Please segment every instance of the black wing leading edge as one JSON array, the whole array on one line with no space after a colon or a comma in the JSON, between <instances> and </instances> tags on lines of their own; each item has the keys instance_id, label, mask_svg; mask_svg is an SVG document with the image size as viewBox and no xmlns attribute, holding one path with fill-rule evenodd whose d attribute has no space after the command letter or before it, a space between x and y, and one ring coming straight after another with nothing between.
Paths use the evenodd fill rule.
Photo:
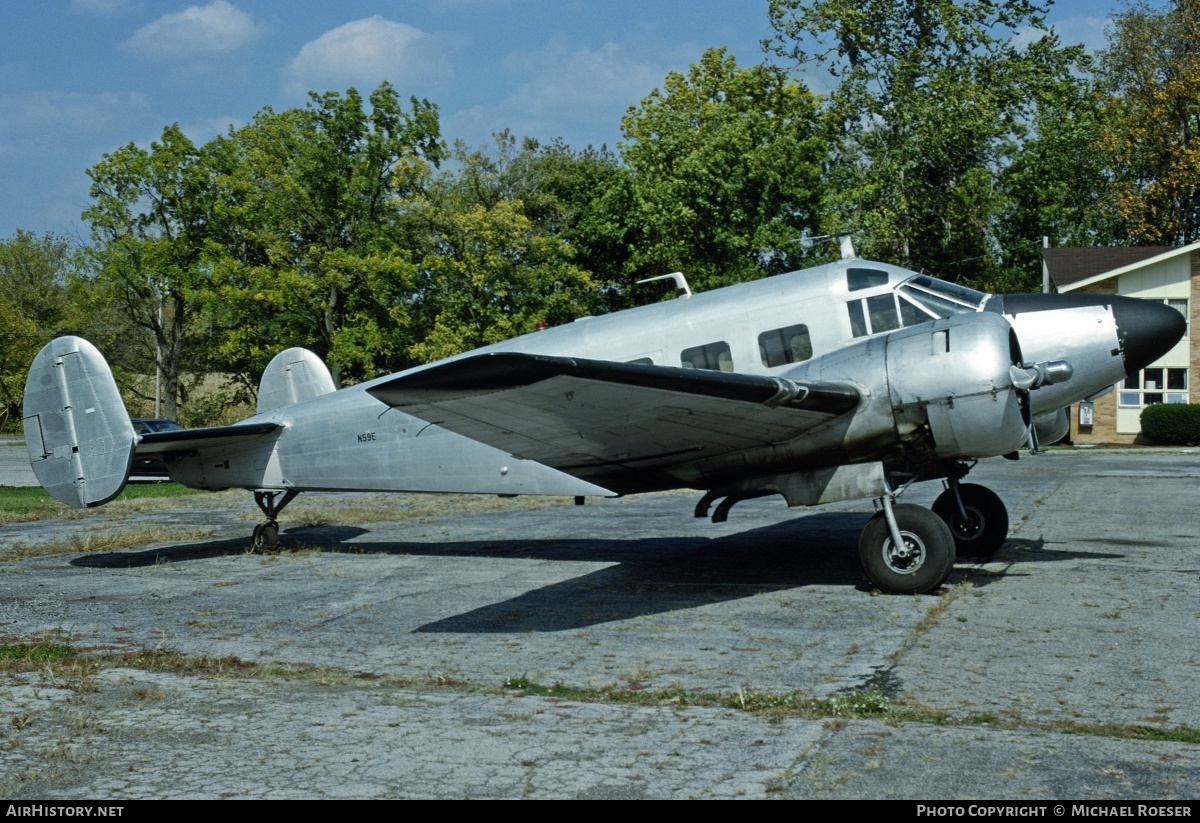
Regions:
<instances>
[{"instance_id":1,"label":"black wing leading edge","mask_svg":"<svg viewBox=\"0 0 1200 823\"><path fill-rule=\"evenodd\" d=\"M791 440L809 430L858 407L861 394L851 385L828 382L800 382L776 377L520 353L503 352L470 356L391 378L367 390L382 402L462 435L589 480L625 490L656 484L649 477L686 463ZM632 479L633 474L645 477L644 483Z\"/></svg>"}]
</instances>

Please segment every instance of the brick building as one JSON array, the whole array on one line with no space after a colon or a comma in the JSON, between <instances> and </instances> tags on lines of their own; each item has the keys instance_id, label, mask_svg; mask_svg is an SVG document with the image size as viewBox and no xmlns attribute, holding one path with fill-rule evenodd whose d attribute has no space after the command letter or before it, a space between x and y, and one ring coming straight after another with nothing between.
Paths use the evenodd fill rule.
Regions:
<instances>
[{"instance_id":1,"label":"brick building","mask_svg":"<svg viewBox=\"0 0 1200 823\"><path fill-rule=\"evenodd\" d=\"M1179 344L1136 376L1116 385L1113 391L1088 403L1072 406L1070 437L1076 443L1138 443L1141 411L1145 406L1161 402L1200 403L1200 334L1192 338L1191 329L1200 319L1200 241L1184 247L1090 248L1043 248L1043 260L1058 292L1114 294L1159 301L1178 309L1188 320L1187 332Z\"/></svg>"}]
</instances>

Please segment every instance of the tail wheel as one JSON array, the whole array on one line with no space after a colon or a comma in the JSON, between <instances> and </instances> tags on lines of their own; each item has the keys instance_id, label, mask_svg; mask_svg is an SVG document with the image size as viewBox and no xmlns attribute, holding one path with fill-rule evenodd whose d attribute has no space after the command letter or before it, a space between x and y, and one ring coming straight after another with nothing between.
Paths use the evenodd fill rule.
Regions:
<instances>
[{"instance_id":1,"label":"tail wheel","mask_svg":"<svg viewBox=\"0 0 1200 823\"><path fill-rule=\"evenodd\" d=\"M260 524L254 528L252 536L251 547L252 551L273 551L279 547L279 526L274 520Z\"/></svg>"},{"instance_id":2,"label":"tail wheel","mask_svg":"<svg viewBox=\"0 0 1200 823\"><path fill-rule=\"evenodd\" d=\"M966 557L989 557L1006 541L1009 522L1006 506L996 493L987 487L975 484L959 484L959 492L968 518L964 520L956 502L953 489L947 489L937 498L931 510L946 523L954 539L958 555Z\"/></svg>"},{"instance_id":3,"label":"tail wheel","mask_svg":"<svg viewBox=\"0 0 1200 823\"><path fill-rule=\"evenodd\" d=\"M892 506L902 539L902 546L895 545L885 515L881 512L869 521L861 535L859 545L860 560L865 574L876 587L887 593L916 594L932 591L948 577L955 560L955 541L944 521L931 511L917 505L902 504Z\"/></svg>"}]
</instances>

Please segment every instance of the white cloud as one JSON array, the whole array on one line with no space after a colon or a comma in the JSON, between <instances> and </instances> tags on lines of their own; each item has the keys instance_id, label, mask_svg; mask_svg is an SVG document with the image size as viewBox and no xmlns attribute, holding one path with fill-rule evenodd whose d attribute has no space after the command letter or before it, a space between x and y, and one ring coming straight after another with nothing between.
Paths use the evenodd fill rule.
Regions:
<instances>
[{"instance_id":1,"label":"white cloud","mask_svg":"<svg viewBox=\"0 0 1200 823\"><path fill-rule=\"evenodd\" d=\"M1080 44L1084 45L1088 52L1094 53L1107 46L1106 29L1108 22L1107 18L1094 16L1075 16L1054 21L1051 26L1059 35L1062 43L1067 46Z\"/></svg>"},{"instance_id":2,"label":"white cloud","mask_svg":"<svg viewBox=\"0 0 1200 823\"><path fill-rule=\"evenodd\" d=\"M428 86L444 86L452 73L440 39L407 24L391 21L377 15L372 17L353 21L331 30L305 45L284 70L285 93L295 96L311 89L321 91L355 85L365 92L387 79L404 94L424 94Z\"/></svg>"},{"instance_id":3,"label":"white cloud","mask_svg":"<svg viewBox=\"0 0 1200 823\"><path fill-rule=\"evenodd\" d=\"M561 137L574 146L605 143L612 149L619 136L620 119L631 105L636 105L656 87L661 86L674 61L640 59L618 43L606 43L597 48L569 48L557 39L536 52L509 56L504 63L506 72L517 77L519 84L514 93L492 105L472 107L448 116L444 133L461 136L473 143L486 142L486 135L506 127L518 135L549 139Z\"/></svg>"},{"instance_id":4,"label":"white cloud","mask_svg":"<svg viewBox=\"0 0 1200 823\"><path fill-rule=\"evenodd\" d=\"M137 30L123 46L125 50L143 57L156 58L172 58L232 52L254 41L259 33L259 28L248 14L238 9L226 0L214 0L205 6L190 6L181 12L165 15Z\"/></svg>"}]
</instances>

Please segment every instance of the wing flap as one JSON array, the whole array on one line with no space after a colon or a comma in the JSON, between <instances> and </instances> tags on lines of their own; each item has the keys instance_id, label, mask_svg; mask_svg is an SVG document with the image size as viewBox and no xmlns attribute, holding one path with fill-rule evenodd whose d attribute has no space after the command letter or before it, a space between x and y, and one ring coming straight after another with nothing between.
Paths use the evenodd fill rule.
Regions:
<instances>
[{"instance_id":1,"label":"wing flap","mask_svg":"<svg viewBox=\"0 0 1200 823\"><path fill-rule=\"evenodd\" d=\"M839 383L799 382L783 378L516 353L497 353L471 356L392 378L367 390L387 404L468 437L582 477L609 477L615 473L666 470L679 464L786 441L857 407L861 396L854 387Z\"/></svg>"}]
</instances>

